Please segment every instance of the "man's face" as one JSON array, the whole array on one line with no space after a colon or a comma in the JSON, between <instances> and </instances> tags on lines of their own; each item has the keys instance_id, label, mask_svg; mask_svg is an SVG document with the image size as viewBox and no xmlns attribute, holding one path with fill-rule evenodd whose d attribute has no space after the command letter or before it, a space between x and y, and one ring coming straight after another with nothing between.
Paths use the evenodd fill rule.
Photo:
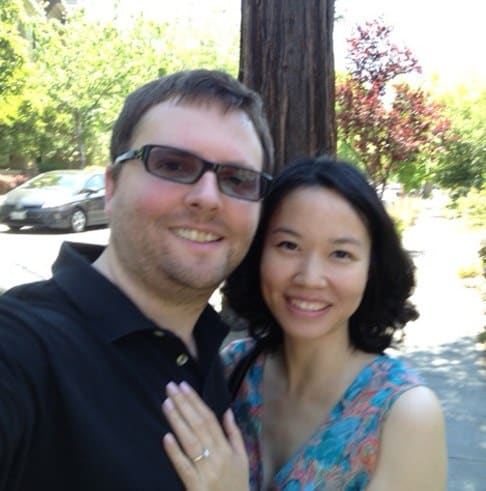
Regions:
<instances>
[{"instance_id":1,"label":"man's face","mask_svg":"<svg viewBox=\"0 0 486 491\"><path fill-rule=\"evenodd\" d=\"M111 221L111 246L118 271L156 294L164 294L165 298L178 297L182 291L196 290L201 294L211 293L241 261L247 250L255 232L259 217L260 203L242 200L222 194L218 187L215 172L206 172L195 184L181 184L161 179L146 172L141 160L126 161L116 184L108 170L106 205ZM152 107L142 118L135 129L130 149L137 149L147 144L159 144L186 150L212 162L235 164L258 171L262 171L262 147L252 124L243 111L224 112L218 104L176 104L171 100Z\"/></svg>"}]
</instances>

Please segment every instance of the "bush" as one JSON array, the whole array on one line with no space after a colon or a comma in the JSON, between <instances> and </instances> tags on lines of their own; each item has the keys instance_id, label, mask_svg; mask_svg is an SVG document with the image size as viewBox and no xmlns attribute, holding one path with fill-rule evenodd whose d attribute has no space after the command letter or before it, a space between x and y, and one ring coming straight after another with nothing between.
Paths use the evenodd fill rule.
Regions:
<instances>
[{"instance_id":1,"label":"bush","mask_svg":"<svg viewBox=\"0 0 486 491\"><path fill-rule=\"evenodd\" d=\"M482 275L482 266L479 262L475 262L470 264L462 266L459 269L458 274L461 279L472 278L474 278Z\"/></svg>"},{"instance_id":2,"label":"bush","mask_svg":"<svg viewBox=\"0 0 486 491\"><path fill-rule=\"evenodd\" d=\"M0 174L0 194L3 194L13 189L24 182L29 179L29 176L22 174Z\"/></svg>"},{"instance_id":3,"label":"bush","mask_svg":"<svg viewBox=\"0 0 486 491\"><path fill-rule=\"evenodd\" d=\"M486 344L486 328L485 330L481 332L478 336L478 341Z\"/></svg>"},{"instance_id":4,"label":"bush","mask_svg":"<svg viewBox=\"0 0 486 491\"><path fill-rule=\"evenodd\" d=\"M481 261L482 271L483 277L486 278L486 239L483 239L480 244L480 248L478 252ZM486 345L486 325L483 331L479 335L479 341ZM482 293L482 299L484 304L486 304L486 286L484 286ZM483 285L486 285L486 281L483 279Z\"/></svg>"},{"instance_id":5,"label":"bush","mask_svg":"<svg viewBox=\"0 0 486 491\"><path fill-rule=\"evenodd\" d=\"M486 222L486 187L484 187L480 190L474 188L469 191L466 195L457 197L452 202L449 208L451 209L454 216L459 217L463 217L474 227L483 227Z\"/></svg>"},{"instance_id":6,"label":"bush","mask_svg":"<svg viewBox=\"0 0 486 491\"><path fill-rule=\"evenodd\" d=\"M43 173L44 172L46 172L56 170L62 170L70 168L69 164L56 162L43 162L38 164L39 171Z\"/></svg>"}]
</instances>

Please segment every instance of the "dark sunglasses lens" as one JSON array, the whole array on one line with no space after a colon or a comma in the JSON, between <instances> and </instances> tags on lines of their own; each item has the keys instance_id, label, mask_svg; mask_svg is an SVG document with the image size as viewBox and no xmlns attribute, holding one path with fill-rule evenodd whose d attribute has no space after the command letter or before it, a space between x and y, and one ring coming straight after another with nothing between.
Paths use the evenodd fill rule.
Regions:
<instances>
[{"instance_id":1,"label":"dark sunglasses lens","mask_svg":"<svg viewBox=\"0 0 486 491\"><path fill-rule=\"evenodd\" d=\"M223 165L218 172L218 179L221 190L227 195L238 198L255 201L260 199L260 174L257 172L242 168L225 165Z\"/></svg>"},{"instance_id":2,"label":"dark sunglasses lens","mask_svg":"<svg viewBox=\"0 0 486 491\"><path fill-rule=\"evenodd\" d=\"M203 163L195 157L184 152L179 152L174 149L159 147L152 147L147 159L147 167L150 173L162 178L173 181L187 184L195 182L200 176L201 171L203 167Z\"/></svg>"},{"instance_id":3,"label":"dark sunglasses lens","mask_svg":"<svg viewBox=\"0 0 486 491\"><path fill-rule=\"evenodd\" d=\"M175 182L186 184L191 184L196 182L201 176L205 170L210 170L206 166L204 162L197 157L183 151L166 147L152 146L146 158L146 167L148 171L155 176ZM258 201L262 196L263 186L261 174L255 171L236 166L228 165L220 165L217 171L217 177L220 190L227 195L241 199L253 201Z\"/></svg>"}]
</instances>

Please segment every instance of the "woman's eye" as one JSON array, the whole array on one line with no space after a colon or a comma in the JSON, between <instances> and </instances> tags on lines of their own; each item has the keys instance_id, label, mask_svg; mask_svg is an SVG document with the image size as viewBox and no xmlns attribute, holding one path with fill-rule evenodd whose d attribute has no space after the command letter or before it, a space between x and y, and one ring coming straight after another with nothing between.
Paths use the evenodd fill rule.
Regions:
<instances>
[{"instance_id":1,"label":"woman's eye","mask_svg":"<svg viewBox=\"0 0 486 491\"><path fill-rule=\"evenodd\" d=\"M338 258L341 259L346 259L351 258L351 254L346 251L342 250L338 250L333 252L333 256Z\"/></svg>"},{"instance_id":2,"label":"woman's eye","mask_svg":"<svg viewBox=\"0 0 486 491\"><path fill-rule=\"evenodd\" d=\"M297 244L294 243L289 241L282 241L277 244L277 247L282 249L289 250L296 250L297 248Z\"/></svg>"}]
</instances>

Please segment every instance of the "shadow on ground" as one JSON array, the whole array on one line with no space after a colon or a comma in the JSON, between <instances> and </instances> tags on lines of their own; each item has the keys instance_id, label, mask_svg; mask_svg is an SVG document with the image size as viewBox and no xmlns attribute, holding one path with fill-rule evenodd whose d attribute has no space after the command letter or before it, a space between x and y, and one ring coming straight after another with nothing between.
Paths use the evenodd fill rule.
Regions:
<instances>
[{"instance_id":1,"label":"shadow on ground","mask_svg":"<svg viewBox=\"0 0 486 491\"><path fill-rule=\"evenodd\" d=\"M449 491L486 491L486 354L482 345L478 344L473 336L467 336L450 343L437 346L428 350L418 350L406 352L401 356L417 369L441 400L445 412L449 462Z\"/></svg>"}]
</instances>

